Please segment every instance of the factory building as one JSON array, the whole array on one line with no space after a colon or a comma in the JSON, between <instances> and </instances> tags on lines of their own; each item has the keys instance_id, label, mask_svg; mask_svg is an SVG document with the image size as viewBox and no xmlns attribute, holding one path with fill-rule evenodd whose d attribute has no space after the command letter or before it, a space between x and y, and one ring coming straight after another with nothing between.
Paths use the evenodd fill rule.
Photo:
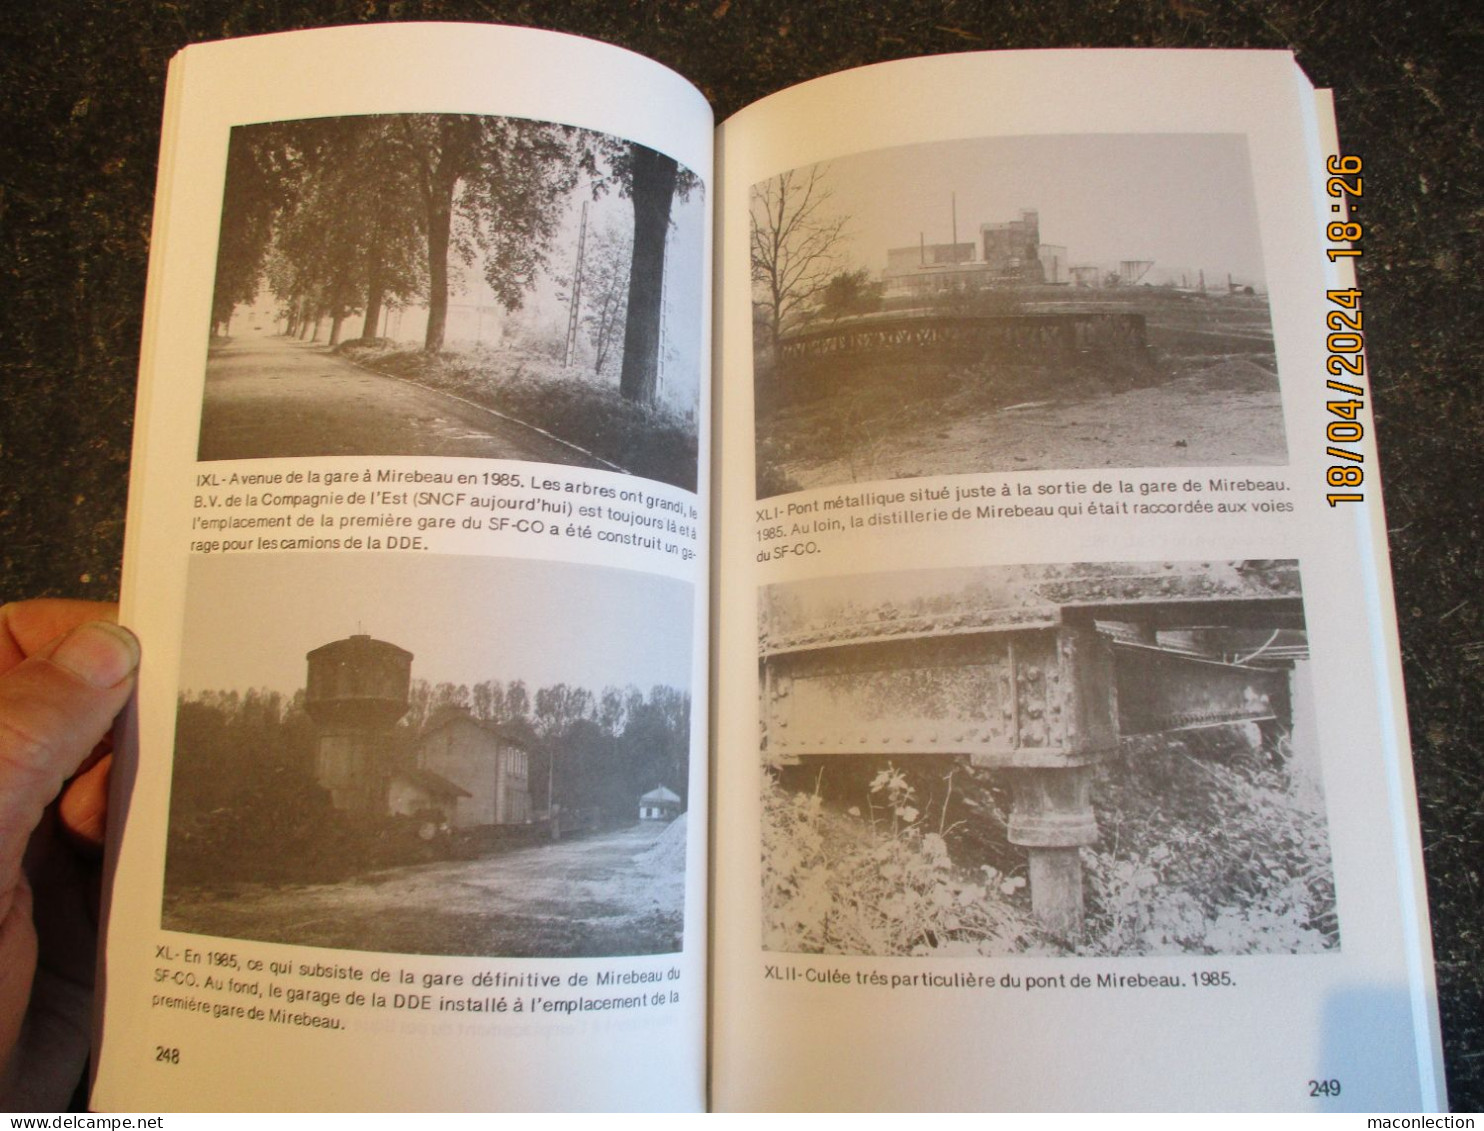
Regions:
<instances>
[{"instance_id":1,"label":"factory building","mask_svg":"<svg viewBox=\"0 0 1484 1131\"><path fill-rule=\"evenodd\" d=\"M1017 219L999 223L985 223L980 226L981 256L987 271L997 280L1031 284L1044 282L1044 274L1040 263L1039 216L1036 210L1022 210Z\"/></svg>"},{"instance_id":2,"label":"factory building","mask_svg":"<svg viewBox=\"0 0 1484 1131\"><path fill-rule=\"evenodd\" d=\"M914 246L887 249L887 265L883 273L887 297L927 297L949 291L1065 283L1067 279L1067 248L1041 243L1038 211L1025 208L1014 220L980 224L978 242L920 243Z\"/></svg>"}]
</instances>

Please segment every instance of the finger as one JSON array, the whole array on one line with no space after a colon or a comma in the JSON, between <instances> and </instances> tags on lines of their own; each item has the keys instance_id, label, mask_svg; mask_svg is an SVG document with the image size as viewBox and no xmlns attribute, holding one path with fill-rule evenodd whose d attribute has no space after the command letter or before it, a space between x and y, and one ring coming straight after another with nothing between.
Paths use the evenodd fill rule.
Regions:
<instances>
[{"instance_id":1,"label":"finger","mask_svg":"<svg viewBox=\"0 0 1484 1131\"><path fill-rule=\"evenodd\" d=\"M94 849L102 847L106 823L107 801L112 757L106 754L102 759L82 770L68 783L61 797L58 808L61 825L68 835L80 844Z\"/></svg>"},{"instance_id":2,"label":"finger","mask_svg":"<svg viewBox=\"0 0 1484 1131\"><path fill-rule=\"evenodd\" d=\"M116 621L118 606L108 603L61 599L37 599L0 605L0 673L8 670L52 643L75 627L90 621Z\"/></svg>"},{"instance_id":3,"label":"finger","mask_svg":"<svg viewBox=\"0 0 1484 1131\"><path fill-rule=\"evenodd\" d=\"M26 843L46 807L106 733L130 695L139 657L138 643L131 633L109 622L92 622L79 626L0 677L0 919L5 915L7 895L15 888Z\"/></svg>"},{"instance_id":4,"label":"finger","mask_svg":"<svg viewBox=\"0 0 1484 1131\"><path fill-rule=\"evenodd\" d=\"M20 882L6 898L11 912L0 916L0 978L0 1072L16 1043L26 1011L36 964L38 943L32 919L32 895L28 885Z\"/></svg>"}]
</instances>

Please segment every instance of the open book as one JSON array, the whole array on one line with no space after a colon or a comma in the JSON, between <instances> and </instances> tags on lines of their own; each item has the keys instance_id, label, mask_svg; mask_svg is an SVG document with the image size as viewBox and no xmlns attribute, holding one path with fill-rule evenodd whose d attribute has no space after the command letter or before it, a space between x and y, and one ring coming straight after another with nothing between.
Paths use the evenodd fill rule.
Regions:
<instances>
[{"instance_id":1,"label":"open book","mask_svg":"<svg viewBox=\"0 0 1484 1131\"><path fill-rule=\"evenodd\" d=\"M310 32L187 48L168 87L130 506L123 618L146 640L134 757L119 785L93 1103L101 1109L586 1108L1414 1109L1445 1103L1417 831L1355 283L1363 160L1337 154L1330 108L1284 53L1064 51L939 57L850 71L772 96L715 129L703 98L672 71L584 39L506 28L408 24Z\"/></svg>"}]
</instances>

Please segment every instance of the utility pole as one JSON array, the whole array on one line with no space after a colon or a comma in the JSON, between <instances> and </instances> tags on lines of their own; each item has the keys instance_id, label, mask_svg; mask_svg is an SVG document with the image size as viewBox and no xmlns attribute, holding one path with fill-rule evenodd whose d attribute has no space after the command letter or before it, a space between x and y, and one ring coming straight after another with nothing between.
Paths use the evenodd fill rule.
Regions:
<instances>
[{"instance_id":1,"label":"utility pole","mask_svg":"<svg viewBox=\"0 0 1484 1131\"><path fill-rule=\"evenodd\" d=\"M570 367L576 348L579 325L581 291L584 262L588 204L583 202L581 214L578 245L573 280L563 366Z\"/></svg>"}]
</instances>

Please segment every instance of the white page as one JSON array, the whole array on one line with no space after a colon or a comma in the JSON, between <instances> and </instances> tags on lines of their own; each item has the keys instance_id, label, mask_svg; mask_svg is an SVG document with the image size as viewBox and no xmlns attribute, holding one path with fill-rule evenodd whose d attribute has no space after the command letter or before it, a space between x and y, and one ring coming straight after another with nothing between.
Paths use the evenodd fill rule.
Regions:
<instances>
[{"instance_id":1,"label":"white page","mask_svg":"<svg viewBox=\"0 0 1484 1131\"><path fill-rule=\"evenodd\" d=\"M237 303L220 357L207 357L230 137L257 139L245 151L311 170L272 215L274 254L298 266L293 240L336 251L353 244L357 224L315 245L316 224L291 230L284 218L352 166L332 144L318 167L307 158L320 127L411 146L418 130L446 130L421 151L429 164L448 152L458 127L532 147L503 180L472 175L448 190L456 202L471 182L488 186L452 223L455 273L447 341L462 333L495 350L521 348L568 308L575 247L590 213L591 257L634 228L614 158L640 161L630 142L665 155L676 178L664 247L657 393L672 418L689 420L701 470L707 468L711 111L679 76L628 52L544 31L436 24L324 30L188 48L172 65L130 501L123 620L147 643L139 693L139 761L116 859L94 1101L101 1110L696 1108L704 1104L707 485L627 475L580 446L556 458L485 456L462 445L484 409L447 398L422 412L439 439L414 452L381 433L336 426L359 393L303 410L317 380L353 390L373 379L331 366L327 353L284 335L261 298ZM225 738L201 739L190 718L233 718L231 704L272 692L281 724L257 753L295 784L275 796L253 760L229 765ZM639 720L672 780L601 784L591 759L639 760ZM468 707L413 724L419 686L473 687ZM354 209L363 229L401 189L390 173L376 191L341 198L340 225ZM280 379L248 350L299 357L325 370ZM510 188L540 162L539 145L553 152L539 188ZM308 746L288 750L289 724L310 727ZM562 181L581 145L590 171ZM320 677L307 716L294 696ZM498 309L512 289L526 322ZM593 366L585 322L576 351ZM394 400L375 418L401 426Z\"/></svg>"},{"instance_id":2,"label":"white page","mask_svg":"<svg viewBox=\"0 0 1484 1131\"><path fill-rule=\"evenodd\" d=\"M1057 51L904 61L837 75L773 96L721 127L718 364L720 372L713 1103L719 1108L1425 1110L1445 1104L1418 837L1370 416L1328 438L1327 354L1360 365L1359 341L1327 339L1340 284L1326 225L1345 218L1327 194L1313 91L1286 53ZM1106 348L1127 370L1067 351L1062 376L1025 336L1052 329L1051 312L1144 315L1148 360ZM959 374L910 335L941 332L929 315L974 315L982 333L1035 356L958 360ZM770 251L753 256L749 224L771 237L794 273L775 298L766 293ZM1328 505L1327 467L1362 468L1364 502ZM810 296L808 237L818 253L818 281L861 271L833 308ZM1289 821L1313 837L1302 873L1278 878ZM1077 694L1025 689L1072 679ZM950 809L973 788L981 807Z\"/></svg>"}]
</instances>

